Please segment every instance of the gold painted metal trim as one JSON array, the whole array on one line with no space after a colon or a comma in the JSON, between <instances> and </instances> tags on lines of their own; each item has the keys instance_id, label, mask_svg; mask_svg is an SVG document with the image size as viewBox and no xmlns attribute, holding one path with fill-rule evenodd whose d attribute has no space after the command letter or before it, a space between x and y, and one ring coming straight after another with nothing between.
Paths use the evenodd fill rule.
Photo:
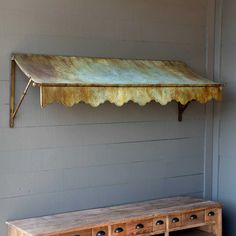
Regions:
<instances>
[{"instance_id":1,"label":"gold painted metal trim","mask_svg":"<svg viewBox=\"0 0 236 236\"><path fill-rule=\"evenodd\" d=\"M22 94L18 103L15 109L15 88L16 70L16 64L14 60L12 60L11 65L11 82L10 99L10 127L13 128L14 128L14 123L16 115L19 110L22 103L27 93L29 88L32 84L33 83L32 79L29 80Z\"/></svg>"},{"instance_id":2,"label":"gold painted metal trim","mask_svg":"<svg viewBox=\"0 0 236 236\"><path fill-rule=\"evenodd\" d=\"M32 83L32 80L29 80L28 85L27 83L26 87L23 92L20 99L19 103L17 105L12 117L14 119L23 101L26 95L29 88Z\"/></svg>"},{"instance_id":3,"label":"gold painted metal trim","mask_svg":"<svg viewBox=\"0 0 236 236\"><path fill-rule=\"evenodd\" d=\"M13 116L15 108L15 87L16 71L16 63L14 59L12 57L11 64L11 74L10 91L10 119L9 124L12 129L14 126L14 120Z\"/></svg>"},{"instance_id":4,"label":"gold painted metal trim","mask_svg":"<svg viewBox=\"0 0 236 236\"><path fill-rule=\"evenodd\" d=\"M68 107L71 107L76 104L83 102L92 106L92 107L96 107L108 101L109 102L118 106L122 106L130 101L139 104L141 107L152 101L165 105L172 101L180 102L183 105L187 104L190 101L195 100L203 104L207 103L209 101L214 99L218 101L221 100L221 92L222 88L208 87L191 87L185 88L181 87L177 88L167 87L158 88L152 87L110 87L106 88L102 87L47 87L41 86L41 106L44 107L50 104L54 103L58 103Z\"/></svg>"}]
</instances>

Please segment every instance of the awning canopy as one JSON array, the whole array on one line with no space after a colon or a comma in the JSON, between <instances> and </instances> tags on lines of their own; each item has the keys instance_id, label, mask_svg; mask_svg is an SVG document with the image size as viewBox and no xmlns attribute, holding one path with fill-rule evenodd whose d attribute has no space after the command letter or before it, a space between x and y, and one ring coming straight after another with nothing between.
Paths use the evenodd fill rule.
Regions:
<instances>
[{"instance_id":1,"label":"awning canopy","mask_svg":"<svg viewBox=\"0 0 236 236\"><path fill-rule=\"evenodd\" d=\"M100 104L108 101L120 106L130 101L143 105L153 100L165 106L170 101L175 100L183 105L192 100L196 100L202 103L205 103L212 99L220 100L221 96L221 91L222 85L203 78L192 71L186 64L176 61L127 60L119 59L90 58L57 56L33 55L15 55L14 60L25 75L41 88L41 106L45 106L51 103L56 102L61 103L67 106L71 106L80 102L84 102L96 107Z\"/></svg>"},{"instance_id":2,"label":"awning canopy","mask_svg":"<svg viewBox=\"0 0 236 236\"><path fill-rule=\"evenodd\" d=\"M177 61L132 60L122 59L100 58L73 57L24 54L15 54L11 61L18 66L34 86L40 86L40 103L42 107L55 102L68 106L72 106L80 102L84 102L95 107L107 101L120 106L130 101L143 105L151 101L155 101L163 105L173 100L185 105L194 100L205 103L213 99L220 100L222 93L222 85L206 79L192 71L185 63Z\"/></svg>"}]
</instances>

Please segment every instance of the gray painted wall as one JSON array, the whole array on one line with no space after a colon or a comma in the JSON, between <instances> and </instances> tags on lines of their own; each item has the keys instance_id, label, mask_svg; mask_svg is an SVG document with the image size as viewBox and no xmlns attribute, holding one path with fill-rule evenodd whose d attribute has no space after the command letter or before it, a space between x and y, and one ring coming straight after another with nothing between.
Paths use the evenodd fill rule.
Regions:
<instances>
[{"instance_id":1,"label":"gray painted wall","mask_svg":"<svg viewBox=\"0 0 236 236\"><path fill-rule=\"evenodd\" d=\"M205 107L198 104L190 105L184 116L184 122L178 124L176 103L172 103L164 107L154 103L141 107L131 103L121 108L109 104L105 104L95 109L83 104L68 109L58 105L52 105L41 111L37 89L31 89L17 117L15 129L8 129L9 93L9 66L11 52L22 52L54 54L132 58L167 59L183 60L189 64L199 73L205 74L206 62L207 0L99 0L0 0L0 204L0 235L6 235L5 221L9 220L75 210L176 195L187 195L203 196L204 188L207 184L204 180L205 137L206 133L205 124L206 116ZM17 92L19 96L26 83L19 71L17 77ZM212 156L205 156L210 160Z\"/></svg>"},{"instance_id":2,"label":"gray painted wall","mask_svg":"<svg viewBox=\"0 0 236 236\"><path fill-rule=\"evenodd\" d=\"M236 147L235 143L236 137L236 108L235 104L236 100L236 69L235 65L236 57L236 1L234 0L223 0L222 21L222 34L221 53L220 76L221 81L227 83L224 92L224 98L221 106L220 121L219 151L218 174L218 187L216 187L217 191L218 199L225 204L224 213L224 235L235 236L236 232L235 218L236 212L236 173L235 169L236 163Z\"/></svg>"}]
</instances>

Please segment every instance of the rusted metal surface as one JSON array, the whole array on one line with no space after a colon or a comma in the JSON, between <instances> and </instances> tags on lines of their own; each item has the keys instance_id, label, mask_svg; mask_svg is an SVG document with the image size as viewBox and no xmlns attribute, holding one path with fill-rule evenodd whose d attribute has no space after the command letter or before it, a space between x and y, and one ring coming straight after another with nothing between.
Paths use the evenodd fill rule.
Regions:
<instances>
[{"instance_id":1,"label":"rusted metal surface","mask_svg":"<svg viewBox=\"0 0 236 236\"><path fill-rule=\"evenodd\" d=\"M16 54L14 57L15 62L28 78L40 87L40 96L41 106L45 106L54 102L61 103L67 106L72 106L77 103L84 102L89 104L95 107L102 103L109 101L119 106L131 101L143 105L153 100L163 105L174 100L184 105L193 100L205 103L212 99L221 100L222 84L215 83L200 76L193 72L186 64L176 61L127 60L119 59L90 58L54 56L20 54Z\"/></svg>"},{"instance_id":2,"label":"rusted metal surface","mask_svg":"<svg viewBox=\"0 0 236 236\"><path fill-rule=\"evenodd\" d=\"M41 104L43 107L54 102L60 103L66 106L72 106L77 103L84 102L89 104L94 107L96 107L105 102L108 101L118 106L121 106L130 101L132 101L142 106L146 104L151 101L155 101L161 104L161 105L165 105L173 100L177 101L184 105L190 101L194 100L198 101L202 103L206 103L212 99L221 100L221 88L217 87L177 87L179 88L170 87L104 87L41 87Z\"/></svg>"}]
</instances>

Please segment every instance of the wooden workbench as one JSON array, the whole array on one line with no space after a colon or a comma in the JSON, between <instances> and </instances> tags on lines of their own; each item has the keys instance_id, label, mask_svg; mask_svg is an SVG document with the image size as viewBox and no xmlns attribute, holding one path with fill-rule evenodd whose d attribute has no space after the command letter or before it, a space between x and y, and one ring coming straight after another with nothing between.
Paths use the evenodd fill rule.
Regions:
<instances>
[{"instance_id":1,"label":"wooden workbench","mask_svg":"<svg viewBox=\"0 0 236 236\"><path fill-rule=\"evenodd\" d=\"M187 197L177 197L173 198L161 199L110 207L73 212L42 217L7 222L8 228L9 236L138 236L156 235L175 236L186 236L190 235L194 236L222 236L222 206L220 203Z\"/></svg>"}]
</instances>

